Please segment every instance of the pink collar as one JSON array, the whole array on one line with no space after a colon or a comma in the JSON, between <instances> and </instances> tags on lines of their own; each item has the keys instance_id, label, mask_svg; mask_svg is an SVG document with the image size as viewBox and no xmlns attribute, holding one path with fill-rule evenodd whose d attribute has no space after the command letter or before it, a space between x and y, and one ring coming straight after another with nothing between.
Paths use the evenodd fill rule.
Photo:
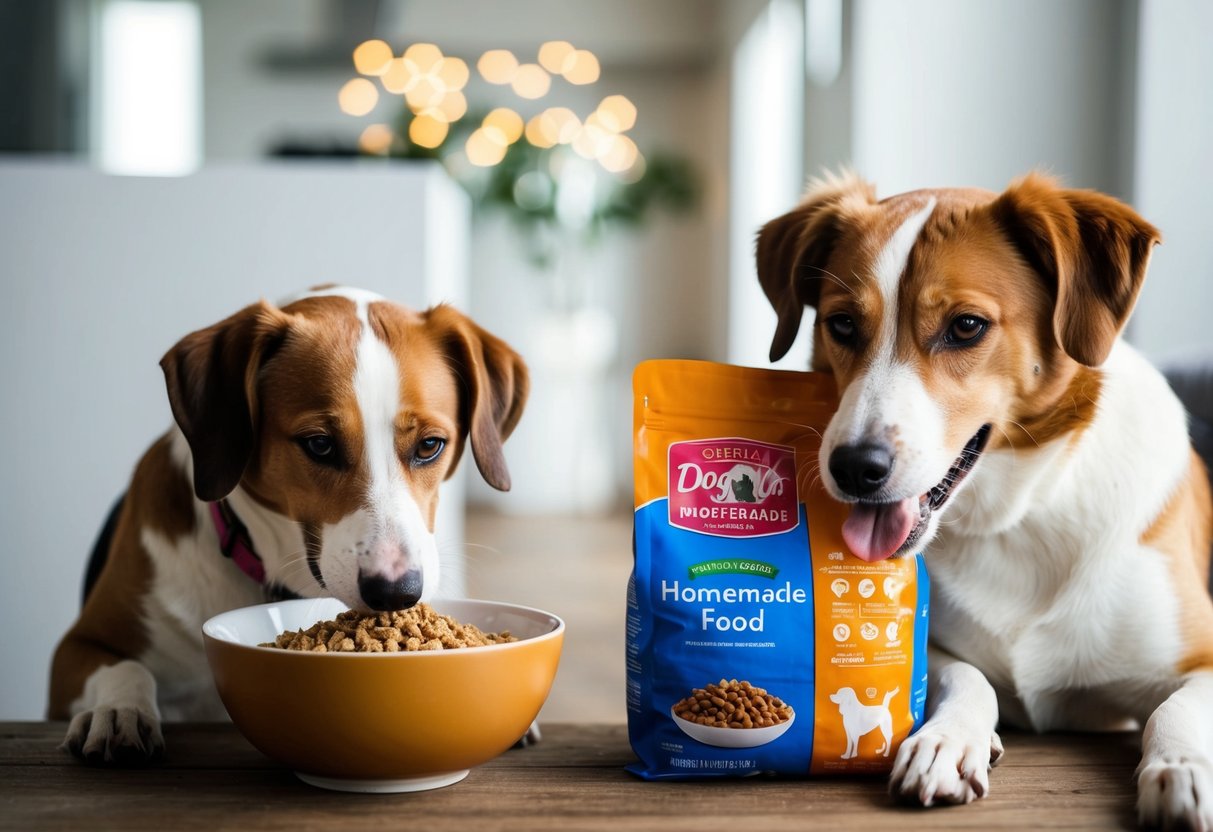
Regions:
<instances>
[{"instance_id":1,"label":"pink collar","mask_svg":"<svg viewBox=\"0 0 1213 832\"><path fill-rule=\"evenodd\" d=\"M210 512L217 532L222 553L229 558L250 578L260 584L265 584L265 569L262 561L253 548L252 542L247 529L235 514L226 500L220 500L209 504Z\"/></svg>"}]
</instances>

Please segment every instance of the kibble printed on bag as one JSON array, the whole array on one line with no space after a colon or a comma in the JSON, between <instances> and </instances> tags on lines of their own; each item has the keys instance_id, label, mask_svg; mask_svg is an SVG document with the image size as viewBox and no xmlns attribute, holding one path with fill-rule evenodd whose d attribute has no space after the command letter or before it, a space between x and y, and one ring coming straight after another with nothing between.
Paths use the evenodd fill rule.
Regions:
<instances>
[{"instance_id":1,"label":"kibble printed on bag","mask_svg":"<svg viewBox=\"0 0 1213 832\"><path fill-rule=\"evenodd\" d=\"M647 779L746 775L761 772L793 774L870 773L889 771L897 746L921 723L925 701L928 585L921 556L866 563L849 553L840 535L846 509L827 495L816 472L820 436L836 406L834 383L828 375L751 369L694 361L648 361L635 372L635 565L628 592L627 699L631 744L641 762L629 768Z\"/></svg>"},{"instance_id":2,"label":"kibble printed on bag","mask_svg":"<svg viewBox=\"0 0 1213 832\"><path fill-rule=\"evenodd\" d=\"M689 696L674 706L675 716L697 724L713 727L742 728L746 729L771 727L792 719L792 710L777 697L770 695L766 690L752 686L749 682L727 681L722 679L718 684L709 683L704 689L697 689Z\"/></svg>"}]
</instances>

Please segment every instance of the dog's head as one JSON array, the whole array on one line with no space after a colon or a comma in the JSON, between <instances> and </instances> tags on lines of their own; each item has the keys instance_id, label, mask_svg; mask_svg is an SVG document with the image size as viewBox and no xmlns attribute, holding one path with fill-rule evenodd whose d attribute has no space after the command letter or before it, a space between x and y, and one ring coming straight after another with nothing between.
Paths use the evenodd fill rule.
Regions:
<instances>
[{"instance_id":1,"label":"dog's head","mask_svg":"<svg viewBox=\"0 0 1213 832\"><path fill-rule=\"evenodd\" d=\"M842 687L834 693L829 695L830 701L836 704L841 705L852 702L858 703L858 698L852 687Z\"/></svg>"},{"instance_id":2,"label":"dog's head","mask_svg":"<svg viewBox=\"0 0 1213 832\"><path fill-rule=\"evenodd\" d=\"M481 474L490 485L505 491L511 485L501 446L520 418L528 390L528 373L518 354L449 306L418 313L363 291L324 287L279 308L262 301L181 340L161 359L173 414L192 451L194 493L205 502L223 499L239 486L255 503L297 523L300 551L287 563L266 563L267 579L303 595L322 588L355 608L387 610L407 607L432 595L438 584L438 556L433 534L439 483L452 474L467 440Z\"/></svg>"},{"instance_id":3,"label":"dog's head","mask_svg":"<svg viewBox=\"0 0 1213 832\"><path fill-rule=\"evenodd\" d=\"M1100 193L1059 188L1051 179L1031 174L1000 195L977 190L916 191L878 201L871 186L850 175L815 184L800 207L766 225L759 234L757 254L760 283L779 316L770 356L777 360L792 346L805 306L814 306L813 369L834 372L841 395L840 406L823 437L819 466L830 494L853 505L842 533L853 553L868 561L920 550L935 535L941 514L987 446L1035 447L1082 428L1094 415L1099 383L1097 368L1108 356L1135 303L1158 232L1126 206Z\"/></svg>"}]
</instances>

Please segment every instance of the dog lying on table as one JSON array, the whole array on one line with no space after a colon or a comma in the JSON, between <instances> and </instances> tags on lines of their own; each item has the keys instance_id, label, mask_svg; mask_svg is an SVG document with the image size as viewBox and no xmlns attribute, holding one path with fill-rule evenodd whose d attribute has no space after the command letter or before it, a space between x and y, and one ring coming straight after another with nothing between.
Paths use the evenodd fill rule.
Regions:
<instances>
[{"instance_id":1,"label":"dog lying on table","mask_svg":"<svg viewBox=\"0 0 1213 832\"><path fill-rule=\"evenodd\" d=\"M441 571L433 532L439 484L454 471L466 439L483 478L501 491L511 486L501 446L521 417L529 386L525 364L511 348L447 305L416 313L372 293L343 287L320 287L279 308L262 301L181 340L161 360L176 425L146 451L93 556L82 614L57 648L51 668L49 717L70 720L65 747L93 763L138 763L162 754L161 720L225 718L204 657L200 624L219 612L280 597L333 595L355 609L385 611L406 608L434 596Z\"/></svg>"},{"instance_id":2,"label":"dog lying on table","mask_svg":"<svg viewBox=\"0 0 1213 832\"><path fill-rule=\"evenodd\" d=\"M778 316L771 360L790 349L806 306L814 307L813 368L835 374L842 401L823 438L819 469L830 494L853 505L842 532L853 553L869 561L925 550L933 586L928 720L898 751L889 787L894 794L923 805L970 802L989 793L988 770L1002 754L998 722L1034 730L1102 730L1135 720L1144 727L1137 780L1139 817L1144 824L1213 829L1213 604L1206 589L1213 522L1206 471L1189 444L1183 408L1158 372L1118 337L1137 299L1158 232L1126 205L1099 193L1065 188L1032 174L1000 194L970 189L921 190L877 201L873 187L850 174L816 184L799 207L762 228L756 248L760 281Z\"/></svg>"}]
</instances>

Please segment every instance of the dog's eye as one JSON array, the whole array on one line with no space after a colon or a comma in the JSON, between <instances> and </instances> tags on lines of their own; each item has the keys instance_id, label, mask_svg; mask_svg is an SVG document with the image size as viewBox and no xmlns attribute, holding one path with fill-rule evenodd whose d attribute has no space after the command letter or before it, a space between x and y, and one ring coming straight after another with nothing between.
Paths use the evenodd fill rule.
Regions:
<instances>
[{"instance_id":1,"label":"dog's eye","mask_svg":"<svg viewBox=\"0 0 1213 832\"><path fill-rule=\"evenodd\" d=\"M843 314L837 314L826 319L825 324L830 334L839 344L846 345L852 344L856 338L857 328L851 316Z\"/></svg>"},{"instance_id":2,"label":"dog's eye","mask_svg":"<svg viewBox=\"0 0 1213 832\"><path fill-rule=\"evenodd\" d=\"M443 450L446 443L444 439L437 437L429 437L419 441L414 452L414 456L417 462L423 464L431 462L437 458Z\"/></svg>"},{"instance_id":3,"label":"dog's eye","mask_svg":"<svg viewBox=\"0 0 1213 832\"><path fill-rule=\"evenodd\" d=\"M333 461L335 450L335 443L332 437L322 434L317 434L302 439L301 444L307 454L315 461L328 464Z\"/></svg>"},{"instance_id":4,"label":"dog's eye","mask_svg":"<svg viewBox=\"0 0 1213 832\"><path fill-rule=\"evenodd\" d=\"M944 337L945 343L954 346L965 346L975 343L987 330L989 322L977 316L967 314L956 317L951 323Z\"/></svg>"}]
</instances>

